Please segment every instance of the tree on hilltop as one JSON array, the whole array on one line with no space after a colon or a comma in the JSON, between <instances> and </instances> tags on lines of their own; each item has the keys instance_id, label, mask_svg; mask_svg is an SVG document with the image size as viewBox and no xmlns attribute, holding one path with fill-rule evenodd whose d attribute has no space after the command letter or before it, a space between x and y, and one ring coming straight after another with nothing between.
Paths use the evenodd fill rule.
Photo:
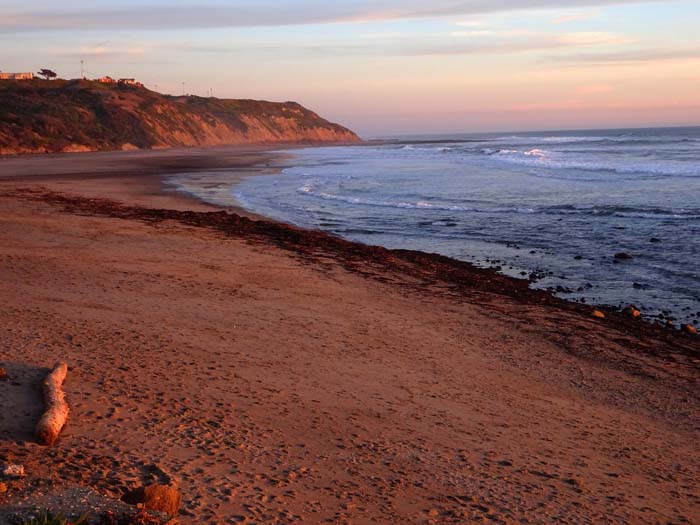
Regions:
<instances>
[{"instance_id":1,"label":"tree on hilltop","mask_svg":"<svg viewBox=\"0 0 700 525\"><path fill-rule=\"evenodd\" d=\"M43 77L48 80L52 79L57 77L57 74L53 71L49 69L41 69L38 73L38 75Z\"/></svg>"}]
</instances>

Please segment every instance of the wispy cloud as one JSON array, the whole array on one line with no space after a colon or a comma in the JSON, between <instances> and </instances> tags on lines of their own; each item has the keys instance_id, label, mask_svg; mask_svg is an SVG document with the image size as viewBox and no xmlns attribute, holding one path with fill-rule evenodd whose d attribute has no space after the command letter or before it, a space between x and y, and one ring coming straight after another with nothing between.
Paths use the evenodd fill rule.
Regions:
<instances>
[{"instance_id":1,"label":"wispy cloud","mask_svg":"<svg viewBox=\"0 0 700 525\"><path fill-rule=\"evenodd\" d=\"M552 34L536 34L532 33L513 35L495 33L488 38L469 38L462 42L447 42L425 43L404 47L400 54L407 55L435 55L478 54L488 53L495 54L506 54L594 46L600 46L632 42L626 36L613 33L574 33Z\"/></svg>"},{"instance_id":2,"label":"wispy cloud","mask_svg":"<svg viewBox=\"0 0 700 525\"><path fill-rule=\"evenodd\" d=\"M589 20L594 18L600 14L599 11L579 11L577 12L566 13L555 17L552 21L556 24L563 24L581 21Z\"/></svg>"},{"instance_id":3,"label":"wispy cloud","mask_svg":"<svg viewBox=\"0 0 700 525\"><path fill-rule=\"evenodd\" d=\"M425 43L411 47L404 47L405 54L460 54L483 53L498 53L502 54L535 51L544 51L565 48L580 48L584 47L626 44L630 43L634 40L622 34L606 32L539 33L527 31L513 31L509 30L491 31L460 31L449 33L452 37L459 40L446 43Z\"/></svg>"},{"instance_id":4,"label":"wispy cloud","mask_svg":"<svg viewBox=\"0 0 700 525\"><path fill-rule=\"evenodd\" d=\"M650 48L612 52L579 53L571 55L561 56L552 56L547 58L547 61L554 62L565 62L575 66L586 65L598 66L599 65L616 65L633 64L649 62L684 60L700 60L700 47L696 48L672 49L660 49Z\"/></svg>"},{"instance_id":5,"label":"wispy cloud","mask_svg":"<svg viewBox=\"0 0 700 525\"><path fill-rule=\"evenodd\" d=\"M484 27L487 25L485 21L481 20L465 20L467 21L462 21L456 22L456 25L462 27L474 29L476 29Z\"/></svg>"},{"instance_id":6,"label":"wispy cloud","mask_svg":"<svg viewBox=\"0 0 700 525\"><path fill-rule=\"evenodd\" d=\"M633 39L621 34L606 32L575 32L573 33L566 33L554 35L553 39L563 45L579 46L618 45L632 43Z\"/></svg>"},{"instance_id":7,"label":"wispy cloud","mask_svg":"<svg viewBox=\"0 0 700 525\"><path fill-rule=\"evenodd\" d=\"M594 84L590 85L585 85L578 87L575 91L575 96L585 96L605 94L614 91L613 86L608 84Z\"/></svg>"},{"instance_id":8,"label":"wispy cloud","mask_svg":"<svg viewBox=\"0 0 700 525\"><path fill-rule=\"evenodd\" d=\"M177 49L181 51L208 54L246 51L249 48L279 56L288 53L304 53L309 55L356 56L389 56L402 57L466 55L479 54L507 54L550 51L571 48L577 49L633 42L628 37L615 33L590 33L586 32L552 33L540 33L528 31L494 30L492 31L472 31L416 36L397 34L385 34L380 47L370 38L363 42L357 41L353 43L335 42L298 42L293 45L280 41L225 43L213 46L185 45Z\"/></svg>"},{"instance_id":9,"label":"wispy cloud","mask_svg":"<svg viewBox=\"0 0 700 525\"><path fill-rule=\"evenodd\" d=\"M47 8L45 4L33 9L31 1L24 9L0 8L0 31L90 30L128 29L132 30L271 26L390 20L478 15L505 11L600 6L650 2L663 2L668 0L435 0L426 8L426 2L419 0L341 0L323 3L313 0L300 0L291 5L271 5L267 3L252 3L248 0L224 7L203 7L199 5L186 4L178 6L112 8L108 7L95 7L94 2L85 2L81 9ZM80 1L71 4L80 7Z\"/></svg>"},{"instance_id":10,"label":"wispy cloud","mask_svg":"<svg viewBox=\"0 0 700 525\"><path fill-rule=\"evenodd\" d=\"M450 33L450 36L457 37L477 37L492 36L497 34L497 32L493 30L472 30L468 31L455 31Z\"/></svg>"},{"instance_id":11,"label":"wispy cloud","mask_svg":"<svg viewBox=\"0 0 700 525\"><path fill-rule=\"evenodd\" d=\"M59 48L51 49L50 53L54 55L72 58L79 57L93 57L108 58L137 56L145 54L145 49L141 47L114 47L102 45L96 46L83 46L76 48Z\"/></svg>"}]
</instances>

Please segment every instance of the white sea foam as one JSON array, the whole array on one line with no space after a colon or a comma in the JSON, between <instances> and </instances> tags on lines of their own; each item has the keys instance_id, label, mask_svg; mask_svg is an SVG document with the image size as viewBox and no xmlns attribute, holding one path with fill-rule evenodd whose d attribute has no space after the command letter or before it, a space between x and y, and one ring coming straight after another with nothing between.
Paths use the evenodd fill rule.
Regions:
<instances>
[{"instance_id":1,"label":"white sea foam","mask_svg":"<svg viewBox=\"0 0 700 525\"><path fill-rule=\"evenodd\" d=\"M700 284L696 263L700 247L700 129L530 134L503 136L464 137L463 141L445 142L449 137L436 138L435 142L295 150L301 160L281 175L244 181L237 191L240 202L255 211L303 226L326 229L357 240L393 247L424 250L460 258L497 257L525 270L545 268L556 272L541 283L545 286L593 283L594 288L581 294L591 303L636 303L655 309L671 309L679 320L689 311L700 311L697 294ZM635 255L630 264L613 264L612 255L620 251ZM646 288L633 287L633 283L642 283ZM555 276L567 275L566 282Z\"/></svg>"},{"instance_id":2,"label":"white sea foam","mask_svg":"<svg viewBox=\"0 0 700 525\"><path fill-rule=\"evenodd\" d=\"M613 172L623 174L632 174L663 175L689 177L700 177L700 163L669 159L650 159L624 155L620 158L615 158L610 155L592 155L587 152L546 150L537 148L520 150L516 149L495 149L485 148L481 152L501 162L505 162L524 166L551 169L563 169L602 172Z\"/></svg>"},{"instance_id":3,"label":"white sea foam","mask_svg":"<svg viewBox=\"0 0 700 525\"><path fill-rule=\"evenodd\" d=\"M634 207L590 205L544 206L503 206L496 203L486 203L480 207L449 204L442 202L417 201L413 202L363 198L320 190L317 183L308 183L297 189L298 191L319 199L340 202L356 206L384 207L389 208L444 211L472 213L485 213L500 214L504 213L527 214L571 215L610 216L625 218L654 219L700 219L700 209Z\"/></svg>"}]
</instances>

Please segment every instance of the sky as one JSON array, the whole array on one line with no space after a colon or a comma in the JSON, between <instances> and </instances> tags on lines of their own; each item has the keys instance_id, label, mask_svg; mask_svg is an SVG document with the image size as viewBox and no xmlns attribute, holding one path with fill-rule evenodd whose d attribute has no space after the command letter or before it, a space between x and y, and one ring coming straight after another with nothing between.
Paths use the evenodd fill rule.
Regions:
<instances>
[{"instance_id":1,"label":"sky","mask_svg":"<svg viewBox=\"0 0 700 525\"><path fill-rule=\"evenodd\" d=\"M331 120L347 125L366 138L403 134L700 125L700 0L355 0L155 0L85 1L0 0L0 71L35 71L46 66L65 78L80 77L82 59L86 76L134 77L159 92L207 96L298 101Z\"/></svg>"}]
</instances>

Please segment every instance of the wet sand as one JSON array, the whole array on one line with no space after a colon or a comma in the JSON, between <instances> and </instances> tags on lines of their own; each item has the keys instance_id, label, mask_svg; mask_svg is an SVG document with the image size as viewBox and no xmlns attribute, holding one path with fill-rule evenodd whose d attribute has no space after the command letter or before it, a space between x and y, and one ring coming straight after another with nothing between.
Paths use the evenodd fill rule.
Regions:
<instances>
[{"instance_id":1,"label":"wet sand","mask_svg":"<svg viewBox=\"0 0 700 525\"><path fill-rule=\"evenodd\" d=\"M75 154L63 154L20 156L0 156L0 186L19 187L25 182L30 186L39 184L44 189L89 197L106 198L152 207L166 207L170 209L205 210L220 209L176 191L168 181L168 175L184 173L196 173L225 170L227 182L234 184L242 178L267 172L277 172L286 165L288 158L282 151L294 148L286 143L274 147L251 145L222 147L145 150L122 152L91 152ZM227 206L239 214L250 216L254 215L237 206Z\"/></svg>"},{"instance_id":2,"label":"wet sand","mask_svg":"<svg viewBox=\"0 0 700 525\"><path fill-rule=\"evenodd\" d=\"M570 304L527 288L526 284L438 256L368 247L268 221L255 221L167 192L160 179L164 173L232 166L245 169L270 159L262 148L71 155L0 160L0 362L11 378L0 382L0 460L25 464L31 483L82 484L114 497L149 480L176 479L183 491L182 523L524 523L699 523L700 345L697 338L646 325L610 312L604 321L591 317L589 307ZM31 433L42 407L37 385L44 371L60 358L71 366L65 388L73 412L56 447L37 446ZM0 507L16 503L24 494L13 489L0 496Z\"/></svg>"}]
</instances>

